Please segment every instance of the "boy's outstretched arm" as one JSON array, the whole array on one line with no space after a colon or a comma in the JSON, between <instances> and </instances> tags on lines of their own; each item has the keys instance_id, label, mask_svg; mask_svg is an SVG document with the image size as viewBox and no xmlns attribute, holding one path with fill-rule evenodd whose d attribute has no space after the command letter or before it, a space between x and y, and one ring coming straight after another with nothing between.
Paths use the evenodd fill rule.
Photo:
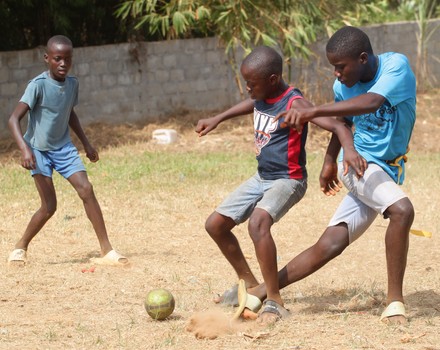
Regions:
<instances>
[{"instance_id":1,"label":"boy's outstretched arm","mask_svg":"<svg viewBox=\"0 0 440 350\"><path fill-rule=\"evenodd\" d=\"M97 151L93 148L85 134L83 130L78 117L76 113L73 108L70 115L69 124L69 125L74 132L82 143L87 156L91 162L97 162L99 159L99 155Z\"/></svg>"},{"instance_id":2,"label":"boy's outstretched arm","mask_svg":"<svg viewBox=\"0 0 440 350\"><path fill-rule=\"evenodd\" d=\"M199 120L196 126L195 132L199 134L199 136L203 136L213 130L222 122L226 120L230 119L234 117L245 115L252 113L254 109L254 101L249 98L238 103L225 111L210 118L205 118Z\"/></svg>"},{"instance_id":3,"label":"boy's outstretched arm","mask_svg":"<svg viewBox=\"0 0 440 350\"><path fill-rule=\"evenodd\" d=\"M343 101L305 108L291 109L281 113L275 118L278 119L284 115L284 120L290 127L295 128L298 132L302 132L303 124L317 117L343 117L360 115L376 111L385 101L384 97L375 93L366 93L344 101Z\"/></svg>"},{"instance_id":4,"label":"boy's outstretched arm","mask_svg":"<svg viewBox=\"0 0 440 350\"><path fill-rule=\"evenodd\" d=\"M320 127L337 135L339 141L339 145L335 144L336 153L334 156L335 163L341 144L344 150L344 176L348 171L349 165L353 168L358 176L362 176L367 166L367 161L354 149L353 136L351 127L341 120L334 118L319 117L312 120L313 123ZM293 101L291 110L295 110L298 108L311 108L313 105L308 101L304 99L298 99Z\"/></svg>"},{"instance_id":5,"label":"boy's outstretched arm","mask_svg":"<svg viewBox=\"0 0 440 350\"><path fill-rule=\"evenodd\" d=\"M26 143L23 137L21 128L20 123L21 120L26 114L30 109L28 105L22 102L19 102L10 117L8 123L9 128L16 143L21 152L22 157L21 162L22 167L29 170L35 169L35 158L32 151Z\"/></svg>"}]
</instances>

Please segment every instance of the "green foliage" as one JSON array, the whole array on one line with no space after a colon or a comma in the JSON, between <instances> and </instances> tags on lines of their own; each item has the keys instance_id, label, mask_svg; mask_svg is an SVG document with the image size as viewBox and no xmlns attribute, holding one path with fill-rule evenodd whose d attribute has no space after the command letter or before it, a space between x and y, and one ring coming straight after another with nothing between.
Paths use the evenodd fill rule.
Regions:
<instances>
[{"instance_id":1,"label":"green foliage","mask_svg":"<svg viewBox=\"0 0 440 350\"><path fill-rule=\"evenodd\" d=\"M403 13L398 10L398 4L385 0L381 0L379 1L367 1L353 2L348 10L342 14L342 22L347 25L360 26L364 26L373 23L378 23L393 22L393 21L410 19L409 13Z\"/></svg>"},{"instance_id":2,"label":"green foliage","mask_svg":"<svg viewBox=\"0 0 440 350\"><path fill-rule=\"evenodd\" d=\"M159 40L212 35L205 22L210 18L210 10L202 4L190 0L178 1L174 0L168 1L149 0L145 1L130 0L122 2L117 8L114 13L116 17L121 19L125 25L130 25L134 19L134 24L133 28L134 32L140 32L145 39L152 40Z\"/></svg>"},{"instance_id":3,"label":"green foliage","mask_svg":"<svg viewBox=\"0 0 440 350\"><path fill-rule=\"evenodd\" d=\"M256 45L264 45L275 46L279 44L288 57L306 56L310 53L306 44L315 40L320 28L314 25L322 15L318 0L302 1L281 0L275 1L258 1L244 0L232 1L210 0L165 1L147 0L129 0L121 3L114 14L126 23L133 19L137 23L133 29L143 31L145 37L154 37L158 39L168 39L193 37L195 32L201 36L216 35L222 39L225 44L227 53L241 46L247 53Z\"/></svg>"}]
</instances>

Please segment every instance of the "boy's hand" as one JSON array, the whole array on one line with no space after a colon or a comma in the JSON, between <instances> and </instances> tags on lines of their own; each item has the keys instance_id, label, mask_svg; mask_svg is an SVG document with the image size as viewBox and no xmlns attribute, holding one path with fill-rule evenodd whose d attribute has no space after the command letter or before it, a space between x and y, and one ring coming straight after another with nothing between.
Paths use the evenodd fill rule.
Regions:
<instances>
[{"instance_id":1,"label":"boy's hand","mask_svg":"<svg viewBox=\"0 0 440 350\"><path fill-rule=\"evenodd\" d=\"M22 151L22 158L21 163L22 167L28 170L34 170L36 167L36 160L34 155L32 151L27 147L23 150Z\"/></svg>"},{"instance_id":2,"label":"boy's hand","mask_svg":"<svg viewBox=\"0 0 440 350\"><path fill-rule=\"evenodd\" d=\"M97 151L91 146L89 146L85 148L87 158L93 163L97 162L99 159L99 155Z\"/></svg>"},{"instance_id":3,"label":"boy's hand","mask_svg":"<svg viewBox=\"0 0 440 350\"><path fill-rule=\"evenodd\" d=\"M277 121L284 116L284 122L290 127L297 130L298 133L302 133L303 125L313 119L313 108L291 108L291 109L284 111L280 113L274 118L273 123Z\"/></svg>"},{"instance_id":4,"label":"boy's hand","mask_svg":"<svg viewBox=\"0 0 440 350\"><path fill-rule=\"evenodd\" d=\"M208 133L213 130L217 127L218 123L217 118L213 117L211 118L200 119L197 124L195 130L195 132L199 134L199 137L206 135Z\"/></svg>"},{"instance_id":5,"label":"boy's hand","mask_svg":"<svg viewBox=\"0 0 440 350\"><path fill-rule=\"evenodd\" d=\"M352 149L344 149L344 160L343 158L344 171L343 175L346 175L348 173L349 167L352 167L355 172L357 177L359 178L363 176L365 171L366 170L368 166L367 162L356 150Z\"/></svg>"},{"instance_id":6,"label":"boy's hand","mask_svg":"<svg viewBox=\"0 0 440 350\"><path fill-rule=\"evenodd\" d=\"M342 184L338 178L337 174L338 170L337 162L326 163L325 161L322 168L319 179L321 191L327 196L333 196L337 194L340 190L342 188Z\"/></svg>"}]
</instances>

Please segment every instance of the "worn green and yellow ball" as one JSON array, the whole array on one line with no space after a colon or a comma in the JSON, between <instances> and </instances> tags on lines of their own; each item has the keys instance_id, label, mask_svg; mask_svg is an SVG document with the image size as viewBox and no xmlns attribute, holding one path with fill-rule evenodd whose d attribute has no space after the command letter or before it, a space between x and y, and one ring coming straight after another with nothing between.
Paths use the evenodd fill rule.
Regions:
<instances>
[{"instance_id":1,"label":"worn green and yellow ball","mask_svg":"<svg viewBox=\"0 0 440 350\"><path fill-rule=\"evenodd\" d=\"M168 290L164 289L154 289L149 291L144 302L145 308L149 316L156 320L162 320L166 318L172 314L174 310L175 306L175 300L172 294Z\"/></svg>"}]
</instances>

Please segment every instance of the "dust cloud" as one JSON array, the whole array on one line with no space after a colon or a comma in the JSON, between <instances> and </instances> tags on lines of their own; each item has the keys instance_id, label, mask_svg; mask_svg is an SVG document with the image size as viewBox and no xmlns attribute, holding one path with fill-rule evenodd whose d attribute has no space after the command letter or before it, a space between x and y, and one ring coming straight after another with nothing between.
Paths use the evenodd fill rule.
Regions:
<instances>
[{"instance_id":1,"label":"dust cloud","mask_svg":"<svg viewBox=\"0 0 440 350\"><path fill-rule=\"evenodd\" d=\"M197 339L215 339L218 337L226 335L230 335L249 332L256 326L254 323L246 322L239 320L232 320L230 315L225 314L222 310L217 308L218 309L212 309L196 313L190 318L187 327L187 331L193 333Z\"/></svg>"}]
</instances>

